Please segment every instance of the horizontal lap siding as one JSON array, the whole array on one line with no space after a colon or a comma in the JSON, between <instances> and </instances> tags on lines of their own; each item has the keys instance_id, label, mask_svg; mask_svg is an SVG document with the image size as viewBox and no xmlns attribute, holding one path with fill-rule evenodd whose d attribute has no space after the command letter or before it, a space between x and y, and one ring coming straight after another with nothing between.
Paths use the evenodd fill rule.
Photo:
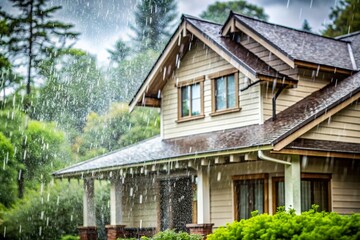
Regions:
<instances>
[{"instance_id":1,"label":"horizontal lap siding","mask_svg":"<svg viewBox=\"0 0 360 240\"><path fill-rule=\"evenodd\" d=\"M232 176L241 175L260 173L270 173L283 172L283 166L280 164L275 164L270 162L260 161L255 161L251 162L234 164L222 165L215 166L211 168L210 177L210 203L211 223L214 223L215 228L226 225L228 223L234 221L233 190L233 183Z\"/></svg>"},{"instance_id":2,"label":"horizontal lap siding","mask_svg":"<svg viewBox=\"0 0 360 240\"><path fill-rule=\"evenodd\" d=\"M124 189L123 202L123 214L124 224L128 227L157 227L157 201L156 196L158 191L156 185L151 180L148 175L147 177L137 177L133 179L126 180ZM134 195L130 196L131 187ZM140 204L140 197L142 194L142 201Z\"/></svg>"},{"instance_id":3,"label":"horizontal lap siding","mask_svg":"<svg viewBox=\"0 0 360 240\"><path fill-rule=\"evenodd\" d=\"M345 159L338 159L310 158L306 164L303 163L302 172L319 173L332 173L331 186L331 193L332 211L342 214L360 213L360 165L359 161L355 160Z\"/></svg>"},{"instance_id":4,"label":"horizontal lap siding","mask_svg":"<svg viewBox=\"0 0 360 240\"><path fill-rule=\"evenodd\" d=\"M355 102L330 118L331 119L326 120L313 129L306 133L301 138L321 140L330 140L334 141L347 142L360 143L360 106L358 102Z\"/></svg>"},{"instance_id":5,"label":"horizontal lap siding","mask_svg":"<svg viewBox=\"0 0 360 240\"><path fill-rule=\"evenodd\" d=\"M259 123L259 100L260 88L255 86L244 92L239 92L240 103L241 111L239 112L210 117L212 103L211 90L211 80L206 77L204 84L204 108L205 118L188 122L178 123L176 121L178 117L178 94L175 86L176 82L180 82L189 80L232 68L234 67L217 54L199 41L196 41L190 50L181 61L179 69L175 73L174 78L169 79L163 90L162 99L162 109L163 131L164 139L195 134L239 127ZM240 82L240 90L244 85L245 77L240 72L239 76Z\"/></svg>"}]
</instances>

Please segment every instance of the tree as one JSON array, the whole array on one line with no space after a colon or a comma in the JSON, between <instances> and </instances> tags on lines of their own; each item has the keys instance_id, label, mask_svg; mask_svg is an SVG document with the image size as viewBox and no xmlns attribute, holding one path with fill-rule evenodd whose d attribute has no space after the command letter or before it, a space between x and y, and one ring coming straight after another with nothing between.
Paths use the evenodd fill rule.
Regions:
<instances>
[{"instance_id":1,"label":"tree","mask_svg":"<svg viewBox=\"0 0 360 240\"><path fill-rule=\"evenodd\" d=\"M9 29L11 36L8 42L10 52L16 60L20 62L21 65L26 66L27 71L26 78L26 94L30 96L31 90L31 83L33 82L37 67L48 55L48 50L52 48L58 49L66 47L66 41L70 38L75 38L78 34L70 31L74 25L66 24L56 20L52 20L54 13L58 11L62 7L58 6L47 7L49 0L9 0L13 3L13 7L19 11L19 15L15 16L7 15L6 17L11 21ZM24 106L26 111L29 106L29 102Z\"/></svg>"},{"instance_id":2,"label":"tree","mask_svg":"<svg viewBox=\"0 0 360 240\"><path fill-rule=\"evenodd\" d=\"M86 121L86 117L89 112L105 112L111 99L106 91L106 86L103 74L97 66L95 58L79 50L72 49L72 53L67 53L61 56L57 57L55 62L51 62L42 66L41 73L46 80L46 84L40 90L39 95L34 104L34 111L33 115L36 119L50 121L56 121L63 130L70 131L76 130L80 133Z\"/></svg>"},{"instance_id":3,"label":"tree","mask_svg":"<svg viewBox=\"0 0 360 240\"><path fill-rule=\"evenodd\" d=\"M116 103L111 106L108 112L102 115L99 115L91 112L87 118L87 122L82 134L77 138L73 147L73 151L77 153L80 159L87 159L137 142L153 136L159 133L159 128L160 122L158 113L155 109L139 108L135 109L130 115L127 104Z\"/></svg>"},{"instance_id":4,"label":"tree","mask_svg":"<svg viewBox=\"0 0 360 240\"><path fill-rule=\"evenodd\" d=\"M263 8L257 6L253 4L248 3L243 0L237 0L239 1L217 2L208 6L206 11L203 11L200 15L201 18L213 21L219 23L223 24L226 20L231 10L238 13L251 17L258 18L256 19L267 21L269 16L264 12Z\"/></svg>"},{"instance_id":5,"label":"tree","mask_svg":"<svg viewBox=\"0 0 360 240\"><path fill-rule=\"evenodd\" d=\"M177 16L177 4L175 0L142 0L137 4L135 12L135 25L130 25L130 27L133 31L135 35L133 38L136 44L134 47L138 50L142 51L147 49L160 50L163 46L164 43L168 38L170 36L173 24Z\"/></svg>"},{"instance_id":6,"label":"tree","mask_svg":"<svg viewBox=\"0 0 360 240\"><path fill-rule=\"evenodd\" d=\"M333 7L329 17L332 22L331 24L327 25L325 31L324 29L323 35L331 37L347 34L358 31L360 30L360 0L341 0L337 6Z\"/></svg>"},{"instance_id":7,"label":"tree","mask_svg":"<svg viewBox=\"0 0 360 240\"><path fill-rule=\"evenodd\" d=\"M29 117L19 111L12 109L0 111L0 132L11 141L11 143L14 147L14 157L16 164L16 169L17 173L16 178L18 185L18 195L21 199L24 196L25 184L29 183L25 186L32 187L38 183L44 183L49 182L51 170L55 167L64 166L69 157L69 149L68 149L64 133L58 129L56 127L54 123L48 123L31 120Z\"/></svg>"},{"instance_id":8,"label":"tree","mask_svg":"<svg viewBox=\"0 0 360 240\"><path fill-rule=\"evenodd\" d=\"M118 40L117 40L114 46L114 48L113 50L109 49L107 50L110 55L110 60L115 63L119 63L124 60L130 55L130 51L131 51L130 47L128 47L126 43L120 39Z\"/></svg>"},{"instance_id":9,"label":"tree","mask_svg":"<svg viewBox=\"0 0 360 240\"><path fill-rule=\"evenodd\" d=\"M9 139L7 138L0 131L0 158L1 162L0 173L0 203L7 207L9 207L11 203L13 203L16 198L16 191L17 171L18 167L15 161L14 156L14 147Z\"/></svg>"},{"instance_id":10,"label":"tree","mask_svg":"<svg viewBox=\"0 0 360 240\"><path fill-rule=\"evenodd\" d=\"M308 21L306 20L308 19L305 19L302 26L302 30L304 31L311 32L311 28L312 29Z\"/></svg>"}]
</instances>

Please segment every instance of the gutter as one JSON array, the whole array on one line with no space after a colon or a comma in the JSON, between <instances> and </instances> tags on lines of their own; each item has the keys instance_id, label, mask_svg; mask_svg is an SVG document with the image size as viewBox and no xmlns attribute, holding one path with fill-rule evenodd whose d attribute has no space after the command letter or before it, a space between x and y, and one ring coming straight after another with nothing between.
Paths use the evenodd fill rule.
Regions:
<instances>
[{"instance_id":1,"label":"gutter","mask_svg":"<svg viewBox=\"0 0 360 240\"><path fill-rule=\"evenodd\" d=\"M289 162L274 158L270 157L265 155L262 150L258 150L258 156L260 159L268 161L282 164L287 165L291 165L291 163Z\"/></svg>"}]
</instances>

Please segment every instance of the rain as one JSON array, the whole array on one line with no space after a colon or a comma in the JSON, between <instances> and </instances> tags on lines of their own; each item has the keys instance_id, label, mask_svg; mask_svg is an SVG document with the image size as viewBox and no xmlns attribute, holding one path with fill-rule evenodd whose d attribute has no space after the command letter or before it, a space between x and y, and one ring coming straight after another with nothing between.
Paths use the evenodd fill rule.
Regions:
<instances>
[{"instance_id":1,"label":"rain","mask_svg":"<svg viewBox=\"0 0 360 240\"><path fill-rule=\"evenodd\" d=\"M42 0L5 0L0 3L0 233L0 239L55 239L59 240L84 239L106 239L151 237L155 234L190 234L193 240L214 232L208 239L218 239L217 228L267 212L271 216L283 207L285 212L294 210L295 217L308 210L335 212L345 218L352 216L359 219L360 130L359 79L359 27L353 19L359 19L357 0L341 1L257 0L229 7L228 1L122 0L78 0L72 1ZM342 14L348 16L346 25L333 18ZM214 14L208 6L218 8Z\"/></svg>"}]
</instances>

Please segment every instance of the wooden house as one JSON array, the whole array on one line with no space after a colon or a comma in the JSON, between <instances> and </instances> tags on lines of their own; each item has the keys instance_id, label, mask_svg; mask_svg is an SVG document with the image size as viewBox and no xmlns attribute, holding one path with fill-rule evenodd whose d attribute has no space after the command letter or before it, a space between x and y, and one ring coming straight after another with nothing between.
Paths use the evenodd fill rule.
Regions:
<instances>
[{"instance_id":1,"label":"wooden house","mask_svg":"<svg viewBox=\"0 0 360 240\"><path fill-rule=\"evenodd\" d=\"M84 221L80 231L81 239L93 239L96 232L96 219L94 207L94 180L107 179L111 181L111 221L107 227L109 240L124 235L149 234L169 228L207 234L216 228L232 221L250 217L252 211L273 214L278 206L295 209L297 213L309 209L312 204L318 204L321 210L332 211L344 214L360 212L360 103L360 32L351 34L334 39L265 22L231 12L225 24L221 25L197 18L183 15L181 22L158 59L129 104L131 111L137 106L161 108L161 135L116 151L55 172L55 178L80 178L84 180Z\"/></svg>"}]
</instances>

